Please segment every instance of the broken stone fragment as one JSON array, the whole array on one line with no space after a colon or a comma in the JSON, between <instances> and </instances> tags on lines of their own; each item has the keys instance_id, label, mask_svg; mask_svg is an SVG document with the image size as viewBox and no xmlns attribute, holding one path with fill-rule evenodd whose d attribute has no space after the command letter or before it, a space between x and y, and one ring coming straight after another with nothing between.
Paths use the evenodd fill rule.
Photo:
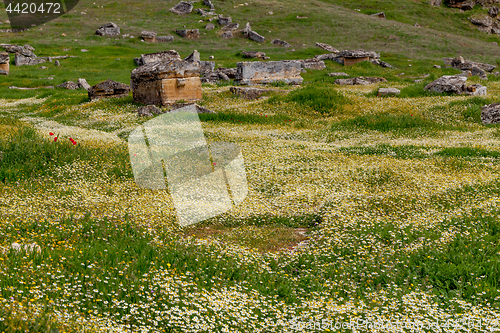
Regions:
<instances>
[{"instance_id":1,"label":"broken stone fragment","mask_svg":"<svg viewBox=\"0 0 500 333\"><path fill-rule=\"evenodd\" d=\"M271 44L276 45L287 48L291 47L291 44L290 44L285 41L277 39L273 39L275 40L271 41Z\"/></svg>"},{"instance_id":2,"label":"broken stone fragment","mask_svg":"<svg viewBox=\"0 0 500 333\"><path fill-rule=\"evenodd\" d=\"M223 33L220 36L223 38L233 38L233 33L231 31L227 31Z\"/></svg>"},{"instance_id":3,"label":"broken stone fragment","mask_svg":"<svg viewBox=\"0 0 500 333\"><path fill-rule=\"evenodd\" d=\"M100 27L96 30L95 34L99 36L103 36L114 37L120 35L120 29L115 23L109 22Z\"/></svg>"},{"instance_id":4,"label":"broken stone fragment","mask_svg":"<svg viewBox=\"0 0 500 333\"><path fill-rule=\"evenodd\" d=\"M199 29L184 29L180 30L176 30L176 33L182 37L190 39L195 39L199 38Z\"/></svg>"},{"instance_id":5,"label":"broken stone fragment","mask_svg":"<svg viewBox=\"0 0 500 333\"><path fill-rule=\"evenodd\" d=\"M429 3L432 6L441 6L442 2L442 0L430 0Z\"/></svg>"},{"instance_id":6,"label":"broken stone fragment","mask_svg":"<svg viewBox=\"0 0 500 333\"><path fill-rule=\"evenodd\" d=\"M184 59L184 61L191 62L200 62L200 53L196 50L194 50L191 54Z\"/></svg>"},{"instance_id":7,"label":"broken stone fragment","mask_svg":"<svg viewBox=\"0 0 500 333\"><path fill-rule=\"evenodd\" d=\"M229 31L234 31L238 29L239 28L239 24L237 23L232 23L228 24L222 27L222 30Z\"/></svg>"},{"instance_id":8,"label":"broken stone fragment","mask_svg":"<svg viewBox=\"0 0 500 333\"><path fill-rule=\"evenodd\" d=\"M79 84L72 81L68 81L58 85L57 86L57 87L64 88L70 90L75 90L80 88Z\"/></svg>"},{"instance_id":9,"label":"broken stone fragment","mask_svg":"<svg viewBox=\"0 0 500 333\"><path fill-rule=\"evenodd\" d=\"M312 58L314 59L310 59L300 60L302 67L302 68L307 69L322 70L326 68L324 61L318 59Z\"/></svg>"},{"instance_id":10,"label":"broken stone fragment","mask_svg":"<svg viewBox=\"0 0 500 333\"><path fill-rule=\"evenodd\" d=\"M492 7L488 10L488 14L493 18L496 18L500 12L500 8L496 7Z\"/></svg>"},{"instance_id":11,"label":"broken stone fragment","mask_svg":"<svg viewBox=\"0 0 500 333\"><path fill-rule=\"evenodd\" d=\"M465 91L463 92L467 95L474 96L480 96L487 95L487 89L486 87L479 84L475 84L473 85L467 86Z\"/></svg>"},{"instance_id":12,"label":"broken stone fragment","mask_svg":"<svg viewBox=\"0 0 500 333\"><path fill-rule=\"evenodd\" d=\"M383 19L386 19L386 16L384 12L377 12L379 13L372 14L369 16L376 17Z\"/></svg>"},{"instance_id":13,"label":"broken stone fragment","mask_svg":"<svg viewBox=\"0 0 500 333\"><path fill-rule=\"evenodd\" d=\"M161 43L170 42L174 41L174 37L172 36L156 36L155 40L157 44L158 43Z\"/></svg>"},{"instance_id":14,"label":"broken stone fragment","mask_svg":"<svg viewBox=\"0 0 500 333\"><path fill-rule=\"evenodd\" d=\"M230 17L226 17L220 16L218 20L219 24L223 26L225 26L231 23L232 23L232 18Z\"/></svg>"},{"instance_id":15,"label":"broken stone fragment","mask_svg":"<svg viewBox=\"0 0 500 333\"><path fill-rule=\"evenodd\" d=\"M78 81L77 81L80 87L83 88L88 91L91 87L86 80L87 79L81 78L79 78Z\"/></svg>"},{"instance_id":16,"label":"broken stone fragment","mask_svg":"<svg viewBox=\"0 0 500 333\"><path fill-rule=\"evenodd\" d=\"M146 105L148 106L143 106L138 108L136 111L139 117L151 117L162 113L160 109L157 106L153 105Z\"/></svg>"},{"instance_id":17,"label":"broken stone fragment","mask_svg":"<svg viewBox=\"0 0 500 333\"><path fill-rule=\"evenodd\" d=\"M97 100L102 98L117 97L127 97L130 91L130 86L125 84L108 79L105 81L91 87L88 91L88 95L91 101Z\"/></svg>"},{"instance_id":18,"label":"broken stone fragment","mask_svg":"<svg viewBox=\"0 0 500 333\"><path fill-rule=\"evenodd\" d=\"M334 73L330 73L327 75L331 77L344 76L349 76L349 74L342 72L332 72Z\"/></svg>"},{"instance_id":19,"label":"broken stone fragment","mask_svg":"<svg viewBox=\"0 0 500 333\"><path fill-rule=\"evenodd\" d=\"M395 88L380 88L378 91L377 97L378 96L396 96L400 94L400 90Z\"/></svg>"},{"instance_id":20,"label":"broken stone fragment","mask_svg":"<svg viewBox=\"0 0 500 333\"><path fill-rule=\"evenodd\" d=\"M267 93L273 91L273 90L259 88L249 87L230 87L230 92L243 98L250 100L254 100L259 98L262 94Z\"/></svg>"},{"instance_id":21,"label":"broken stone fragment","mask_svg":"<svg viewBox=\"0 0 500 333\"><path fill-rule=\"evenodd\" d=\"M28 57L18 53L16 53L15 56L14 62L15 66L30 65L36 65L47 62L47 61L41 58L34 58Z\"/></svg>"},{"instance_id":22,"label":"broken stone fragment","mask_svg":"<svg viewBox=\"0 0 500 333\"><path fill-rule=\"evenodd\" d=\"M212 23L210 23L206 25L205 29L208 30L213 30L215 29L215 25Z\"/></svg>"},{"instance_id":23,"label":"broken stone fragment","mask_svg":"<svg viewBox=\"0 0 500 333\"><path fill-rule=\"evenodd\" d=\"M244 51L240 54L245 58L259 58L263 60L264 60L267 58L265 53L260 51Z\"/></svg>"},{"instance_id":24,"label":"broken stone fragment","mask_svg":"<svg viewBox=\"0 0 500 333\"><path fill-rule=\"evenodd\" d=\"M316 42L315 45L316 46L322 49L331 53L339 53L340 51L331 46L327 44Z\"/></svg>"},{"instance_id":25,"label":"broken stone fragment","mask_svg":"<svg viewBox=\"0 0 500 333\"><path fill-rule=\"evenodd\" d=\"M204 5L209 7L211 9L209 10L214 10L215 8L211 1L212 0L203 0L203 3Z\"/></svg>"},{"instance_id":26,"label":"broken stone fragment","mask_svg":"<svg viewBox=\"0 0 500 333\"><path fill-rule=\"evenodd\" d=\"M368 85L382 82L386 82L388 81L384 78L378 77L354 77L356 78L344 79L337 79L333 82L336 84L343 85Z\"/></svg>"},{"instance_id":27,"label":"broken stone fragment","mask_svg":"<svg viewBox=\"0 0 500 333\"><path fill-rule=\"evenodd\" d=\"M7 74L3 74L2 72L2 75L6 75L8 74L9 70L9 66L10 58L8 53L4 52L5 53L0 53L0 70L2 70L7 73Z\"/></svg>"},{"instance_id":28,"label":"broken stone fragment","mask_svg":"<svg viewBox=\"0 0 500 333\"><path fill-rule=\"evenodd\" d=\"M245 37L249 37L249 33L252 31L249 22L247 22L244 29L243 28L242 32Z\"/></svg>"},{"instance_id":29,"label":"broken stone fragment","mask_svg":"<svg viewBox=\"0 0 500 333\"><path fill-rule=\"evenodd\" d=\"M188 14L193 10L193 4L189 3L190 2L181 1L176 5L169 10L174 13L179 15Z\"/></svg>"},{"instance_id":30,"label":"broken stone fragment","mask_svg":"<svg viewBox=\"0 0 500 333\"><path fill-rule=\"evenodd\" d=\"M248 34L248 38L257 42L259 42L261 43L265 41L265 37L261 35L254 31L250 31Z\"/></svg>"},{"instance_id":31,"label":"broken stone fragment","mask_svg":"<svg viewBox=\"0 0 500 333\"><path fill-rule=\"evenodd\" d=\"M481 116L481 120L483 124L499 124L500 122L500 103L494 103L492 104L486 105L482 107Z\"/></svg>"},{"instance_id":32,"label":"broken stone fragment","mask_svg":"<svg viewBox=\"0 0 500 333\"><path fill-rule=\"evenodd\" d=\"M395 67L391 65L386 62L379 59L372 59L370 62L377 65L381 66L385 68L388 68L395 69Z\"/></svg>"}]
</instances>

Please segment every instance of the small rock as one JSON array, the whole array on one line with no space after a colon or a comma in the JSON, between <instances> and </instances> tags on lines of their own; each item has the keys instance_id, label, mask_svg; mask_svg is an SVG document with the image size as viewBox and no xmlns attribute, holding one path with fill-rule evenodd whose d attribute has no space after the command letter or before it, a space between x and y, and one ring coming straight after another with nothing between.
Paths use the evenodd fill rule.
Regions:
<instances>
[{"instance_id":1,"label":"small rock","mask_svg":"<svg viewBox=\"0 0 500 333\"><path fill-rule=\"evenodd\" d=\"M60 62L57 60L55 60L54 64L56 64L54 65L58 67L61 66Z\"/></svg>"},{"instance_id":2,"label":"small rock","mask_svg":"<svg viewBox=\"0 0 500 333\"><path fill-rule=\"evenodd\" d=\"M466 82L467 78L462 76L443 76L430 83L423 89L438 93L449 92L459 94L465 93L466 86Z\"/></svg>"},{"instance_id":3,"label":"small rock","mask_svg":"<svg viewBox=\"0 0 500 333\"><path fill-rule=\"evenodd\" d=\"M192 4L189 2L182 1L170 9L170 11L176 14L180 15L189 14L193 9L193 4Z\"/></svg>"},{"instance_id":4,"label":"small rock","mask_svg":"<svg viewBox=\"0 0 500 333\"><path fill-rule=\"evenodd\" d=\"M231 31L227 31L221 34L222 39L223 38L233 38L233 35Z\"/></svg>"},{"instance_id":5,"label":"small rock","mask_svg":"<svg viewBox=\"0 0 500 333\"><path fill-rule=\"evenodd\" d=\"M88 90L88 95L92 102L97 99L111 97L127 97L131 89L129 85L114 81L109 79L105 81L93 86Z\"/></svg>"},{"instance_id":6,"label":"small rock","mask_svg":"<svg viewBox=\"0 0 500 333\"><path fill-rule=\"evenodd\" d=\"M78 81L79 86L82 88L83 88L88 91L91 87L86 80L87 79L81 78L79 78Z\"/></svg>"},{"instance_id":7,"label":"small rock","mask_svg":"<svg viewBox=\"0 0 500 333\"><path fill-rule=\"evenodd\" d=\"M432 6L441 6L442 2L442 0L430 0L429 4Z\"/></svg>"},{"instance_id":8,"label":"small rock","mask_svg":"<svg viewBox=\"0 0 500 333\"><path fill-rule=\"evenodd\" d=\"M80 88L79 84L72 81L68 81L58 85L57 86L57 87L64 88L70 90L75 90Z\"/></svg>"},{"instance_id":9,"label":"small rock","mask_svg":"<svg viewBox=\"0 0 500 333\"><path fill-rule=\"evenodd\" d=\"M232 18L230 17L226 17L220 16L218 20L219 24L223 26L227 25L231 23L232 23Z\"/></svg>"},{"instance_id":10,"label":"small rock","mask_svg":"<svg viewBox=\"0 0 500 333\"><path fill-rule=\"evenodd\" d=\"M434 65L433 68L440 69L441 69L441 66L439 65Z\"/></svg>"},{"instance_id":11,"label":"small rock","mask_svg":"<svg viewBox=\"0 0 500 333\"><path fill-rule=\"evenodd\" d=\"M336 84L343 85L366 85L373 84L381 82L386 82L388 81L384 78L378 77L355 77L357 78L343 79L337 79L333 82Z\"/></svg>"},{"instance_id":12,"label":"small rock","mask_svg":"<svg viewBox=\"0 0 500 333\"><path fill-rule=\"evenodd\" d=\"M239 24L237 23L232 23L228 24L222 27L222 30L229 31L234 31L238 29L239 28Z\"/></svg>"},{"instance_id":13,"label":"small rock","mask_svg":"<svg viewBox=\"0 0 500 333\"><path fill-rule=\"evenodd\" d=\"M205 29L207 30L211 30L215 29L215 25L212 23L210 23L206 25Z\"/></svg>"},{"instance_id":14,"label":"small rock","mask_svg":"<svg viewBox=\"0 0 500 333\"><path fill-rule=\"evenodd\" d=\"M261 43L265 41L265 37L253 31L250 31L248 34L248 38L257 42L259 42Z\"/></svg>"},{"instance_id":15,"label":"small rock","mask_svg":"<svg viewBox=\"0 0 500 333\"><path fill-rule=\"evenodd\" d=\"M496 7L491 7L488 12L488 13L492 18L496 18L500 12L500 8Z\"/></svg>"},{"instance_id":16,"label":"small rock","mask_svg":"<svg viewBox=\"0 0 500 333\"><path fill-rule=\"evenodd\" d=\"M90 50L85 49L81 49L81 52L87 52Z\"/></svg>"},{"instance_id":17,"label":"small rock","mask_svg":"<svg viewBox=\"0 0 500 333\"><path fill-rule=\"evenodd\" d=\"M109 22L98 28L95 33L96 35L101 36L114 37L120 35L120 28L115 24L111 22Z\"/></svg>"},{"instance_id":18,"label":"small rock","mask_svg":"<svg viewBox=\"0 0 500 333\"><path fill-rule=\"evenodd\" d=\"M496 124L500 123L500 103L492 103L494 104L487 105L482 107L481 116L481 120L483 124Z\"/></svg>"},{"instance_id":19,"label":"small rock","mask_svg":"<svg viewBox=\"0 0 500 333\"><path fill-rule=\"evenodd\" d=\"M256 51L245 51L241 52L241 55L246 58L257 58L264 59L266 58L266 54L264 52Z\"/></svg>"},{"instance_id":20,"label":"small rock","mask_svg":"<svg viewBox=\"0 0 500 333\"><path fill-rule=\"evenodd\" d=\"M384 12L380 12L378 13L372 14L369 16L377 17L382 19L386 19L386 16Z\"/></svg>"},{"instance_id":21,"label":"small rock","mask_svg":"<svg viewBox=\"0 0 500 333\"><path fill-rule=\"evenodd\" d=\"M214 59L214 56L212 55L210 56L209 57L210 60Z\"/></svg>"},{"instance_id":22,"label":"small rock","mask_svg":"<svg viewBox=\"0 0 500 333\"><path fill-rule=\"evenodd\" d=\"M420 27L420 26L417 22L416 24L415 22L414 27Z\"/></svg>"},{"instance_id":23,"label":"small rock","mask_svg":"<svg viewBox=\"0 0 500 333\"><path fill-rule=\"evenodd\" d=\"M475 84L473 85L467 86L465 91L464 91L466 95L474 96L478 96L487 95L487 89L486 87L479 84Z\"/></svg>"},{"instance_id":24,"label":"small rock","mask_svg":"<svg viewBox=\"0 0 500 333\"><path fill-rule=\"evenodd\" d=\"M64 33L61 34L62 37L66 37L67 35Z\"/></svg>"},{"instance_id":25,"label":"small rock","mask_svg":"<svg viewBox=\"0 0 500 333\"><path fill-rule=\"evenodd\" d=\"M377 97L378 96L395 96L400 94L400 90L395 88L380 88L378 91Z\"/></svg>"},{"instance_id":26,"label":"small rock","mask_svg":"<svg viewBox=\"0 0 500 333\"><path fill-rule=\"evenodd\" d=\"M263 94L272 91L267 89L248 87L230 87L230 92L236 95L238 95L246 99L251 100L257 99Z\"/></svg>"},{"instance_id":27,"label":"small rock","mask_svg":"<svg viewBox=\"0 0 500 333\"><path fill-rule=\"evenodd\" d=\"M342 76L349 76L349 74L342 72L332 72L334 73L330 73L327 75L331 77Z\"/></svg>"},{"instance_id":28,"label":"small rock","mask_svg":"<svg viewBox=\"0 0 500 333\"><path fill-rule=\"evenodd\" d=\"M271 41L271 44L276 45L287 48L291 47L291 44L290 44L285 41L277 39L273 39L275 40Z\"/></svg>"},{"instance_id":29,"label":"small rock","mask_svg":"<svg viewBox=\"0 0 500 333\"><path fill-rule=\"evenodd\" d=\"M185 61L190 62L200 62L200 53L196 50L194 50L192 54L191 54L183 60Z\"/></svg>"},{"instance_id":30,"label":"small rock","mask_svg":"<svg viewBox=\"0 0 500 333\"><path fill-rule=\"evenodd\" d=\"M199 38L199 30L197 29L186 29L184 30L176 30L176 33L182 37L190 39L195 39Z\"/></svg>"},{"instance_id":31,"label":"small rock","mask_svg":"<svg viewBox=\"0 0 500 333\"><path fill-rule=\"evenodd\" d=\"M143 106L138 108L136 111L139 117L151 117L162 113L160 109L157 106L153 105L146 105L148 106Z\"/></svg>"}]
</instances>

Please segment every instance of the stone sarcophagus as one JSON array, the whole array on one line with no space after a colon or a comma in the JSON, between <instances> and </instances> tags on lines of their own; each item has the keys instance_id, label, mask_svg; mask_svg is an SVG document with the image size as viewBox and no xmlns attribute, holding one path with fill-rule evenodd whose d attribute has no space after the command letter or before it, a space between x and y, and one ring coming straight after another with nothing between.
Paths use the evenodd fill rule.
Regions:
<instances>
[{"instance_id":1,"label":"stone sarcophagus","mask_svg":"<svg viewBox=\"0 0 500 333\"><path fill-rule=\"evenodd\" d=\"M182 100L187 101L194 101L202 99L202 93L200 76L200 63L180 60L174 60L167 62L157 62L144 65L133 70L131 74L131 87L133 91L133 97L135 101L143 104L168 105Z\"/></svg>"},{"instance_id":2,"label":"stone sarcophagus","mask_svg":"<svg viewBox=\"0 0 500 333\"><path fill-rule=\"evenodd\" d=\"M237 63L236 81L243 85L254 84L266 84L279 81L286 82L284 83L297 85L303 82L301 75L301 61L269 61L263 62L259 61L251 62L241 62Z\"/></svg>"}]
</instances>

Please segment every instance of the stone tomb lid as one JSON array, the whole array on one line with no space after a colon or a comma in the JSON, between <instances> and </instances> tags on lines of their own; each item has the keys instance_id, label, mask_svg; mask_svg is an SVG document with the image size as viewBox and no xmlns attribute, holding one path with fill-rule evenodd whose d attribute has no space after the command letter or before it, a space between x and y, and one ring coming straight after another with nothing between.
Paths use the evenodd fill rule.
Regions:
<instances>
[{"instance_id":1,"label":"stone tomb lid","mask_svg":"<svg viewBox=\"0 0 500 333\"><path fill-rule=\"evenodd\" d=\"M132 71L131 76L131 80L155 80L173 78L198 77L200 73L200 62L192 62L180 60L175 60L168 62L160 62L150 63L137 68Z\"/></svg>"},{"instance_id":2,"label":"stone tomb lid","mask_svg":"<svg viewBox=\"0 0 500 333\"><path fill-rule=\"evenodd\" d=\"M345 51L341 51L339 55L342 57L347 58L366 58L366 57L378 59L381 56L375 52L366 51L362 50L343 50Z\"/></svg>"}]
</instances>

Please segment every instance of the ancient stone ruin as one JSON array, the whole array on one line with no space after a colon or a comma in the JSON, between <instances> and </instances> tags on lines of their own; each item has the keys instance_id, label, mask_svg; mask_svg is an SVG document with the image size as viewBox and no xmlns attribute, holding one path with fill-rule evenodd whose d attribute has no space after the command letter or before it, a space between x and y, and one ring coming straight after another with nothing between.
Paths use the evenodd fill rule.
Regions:
<instances>
[{"instance_id":1,"label":"ancient stone ruin","mask_svg":"<svg viewBox=\"0 0 500 333\"><path fill-rule=\"evenodd\" d=\"M157 34L156 32L148 31L142 31L141 34L142 39L146 42L151 43L156 43L156 38Z\"/></svg>"},{"instance_id":2,"label":"ancient stone ruin","mask_svg":"<svg viewBox=\"0 0 500 333\"><path fill-rule=\"evenodd\" d=\"M222 27L222 30L227 31L235 31L239 28L239 24L237 23L230 23Z\"/></svg>"},{"instance_id":3,"label":"ancient stone ruin","mask_svg":"<svg viewBox=\"0 0 500 333\"><path fill-rule=\"evenodd\" d=\"M67 81L59 85L57 85L57 87L64 88L70 90L75 90L80 88L79 84L75 82L71 81Z\"/></svg>"},{"instance_id":4,"label":"ancient stone ruin","mask_svg":"<svg viewBox=\"0 0 500 333\"><path fill-rule=\"evenodd\" d=\"M258 99L263 94L276 91L277 90L271 89L267 89L251 87L230 87L230 92L241 97L245 99L252 100Z\"/></svg>"},{"instance_id":5,"label":"ancient stone ruin","mask_svg":"<svg viewBox=\"0 0 500 333\"><path fill-rule=\"evenodd\" d=\"M133 92L134 101L144 104L167 105L180 100L191 101L201 100L202 96L201 83L199 75L200 73L200 63L180 60L175 60L168 62L155 62L144 65L133 70L131 74L131 85Z\"/></svg>"},{"instance_id":6,"label":"ancient stone ruin","mask_svg":"<svg viewBox=\"0 0 500 333\"><path fill-rule=\"evenodd\" d=\"M270 59L268 58L264 52L258 51L242 51L241 54L244 58L258 58L264 60Z\"/></svg>"},{"instance_id":7,"label":"ancient stone ruin","mask_svg":"<svg viewBox=\"0 0 500 333\"><path fill-rule=\"evenodd\" d=\"M384 78L380 77L354 77L356 78L342 79L337 79L333 82L336 84L343 85L368 85L382 82L386 82L388 81Z\"/></svg>"},{"instance_id":8,"label":"ancient stone ruin","mask_svg":"<svg viewBox=\"0 0 500 333\"><path fill-rule=\"evenodd\" d=\"M316 42L315 45L316 46L328 52L337 54L337 53L341 52L340 51L329 45L324 43Z\"/></svg>"},{"instance_id":9,"label":"ancient stone ruin","mask_svg":"<svg viewBox=\"0 0 500 333\"><path fill-rule=\"evenodd\" d=\"M140 65L164 61L181 60L181 58L178 52L174 50L167 50L169 51L155 52L157 53L142 54L140 60Z\"/></svg>"},{"instance_id":10,"label":"ancient stone ruin","mask_svg":"<svg viewBox=\"0 0 500 333\"><path fill-rule=\"evenodd\" d=\"M8 75L9 73L9 63L10 61L9 54L5 52L4 53L0 53L0 75Z\"/></svg>"},{"instance_id":11,"label":"ancient stone ruin","mask_svg":"<svg viewBox=\"0 0 500 333\"><path fill-rule=\"evenodd\" d=\"M343 63L345 66L349 66L363 61L368 61L372 59L379 59L380 55L374 52L370 52L362 50L345 50L341 52L340 52L339 56L343 58Z\"/></svg>"},{"instance_id":12,"label":"ancient stone ruin","mask_svg":"<svg viewBox=\"0 0 500 333\"><path fill-rule=\"evenodd\" d=\"M95 33L96 35L100 36L115 37L120 35L120 29L115 23L109 22L98 28Z\"/></svg>"},{"instance_id":13,"label":"ancient stone ruin","mask_svg":"<svg viewBox=\"0 0 500 333\"><path fill-rule=\"evenodd\" d=\"M395 96L399 95L401 91L399 89L393 88L380 88L378 91L377 96L381 97L382 96Z\"/></svg>"},{"instance_id":14,"label":"ancient stone ruin","mask_svg":"<svg viewBox=\"0 0 500 333\"><path fill-rule=\"evenodd\" d=\"M102 98L115 97L127 97L130 91L130 86L125 84L108 79L105 81L93 86L88 89L88 95L91 101L97 100Z\"/></svg>"},{"instance_id":15,"label":"ancient stone ruin","mask_svg":"<svg viewBox=\"0 0 500 333\"><path fill-rule=\"evenodd\" d=\"M301 62L302 68L307 69L322 70L326 68L324 61L317 59L314 58L312 59L298 60Z\"/></svg>"},{"instance_id":16,"label":"ancient stone ruin","mask_svg":"<svg viewBox=\"0 0 500 333\"><path fill-rule=\"evenodd\" d=\"M237 72L235 81L243 85L254 84L264 84L281 81L290 84L298 85L302 83L303 79L300 75L302 66L300 61L273 61L263 62L258 61L254 62L241 62L237 63Z\"/></svg>"},{"instance_id":17,"label":"ancient stone ruin","mask_svg":"<svg viewBox=\"0 0 500 333\"><path fill-rule=\"evenodd\" d=\"M477 75L483 79L487 79L487 75L486 72L492 72L497 66L493 65L466 60L460 56L453 58L444 58L445 65L446 64L463 71L469 76L473 75Z\"/></svg>"},{"instance_id":18,"label":"ancient stone ruin","mask_svg":"<svg viewBox=\"0 0 500 333\"><path fill-rule=\"evenodd\" d=\"M275 40L271 41L271 44L279 46L286 48L292 47L291 46L291 44L290 44L285 41L277 39L273 39Z\"/></svg>"}]
</instances>

